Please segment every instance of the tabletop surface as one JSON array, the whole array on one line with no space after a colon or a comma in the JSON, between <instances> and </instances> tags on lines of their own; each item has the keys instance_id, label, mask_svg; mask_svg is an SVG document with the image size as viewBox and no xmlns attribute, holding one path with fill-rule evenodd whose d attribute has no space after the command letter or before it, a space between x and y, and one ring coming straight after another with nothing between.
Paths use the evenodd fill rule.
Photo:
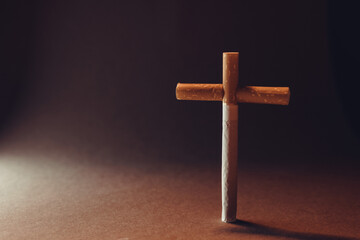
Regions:
<instances>
[{"instance_id":1,"label":"tabletop surface","mask_svg":"<svg viewBox=\"0 0 360 240\"><path fill-rule=\"evenodd\" d=\"M321 166L298 164L278 166L269 164L262 166L239 162L238 199L238 221L232 225L220 222L221 209L220 164L192 164L188 162L166 161L158 161L167 156L154 156L141 153L137 155L128 155L120 151L115 154L104 153L97 149L66 149L66 142L55 147L44 146L35 140L24 141L23 132L8 138L2 145L0 160L0 239L14 240L19 239L103 239L107 240L130 239L345 239L360 239L360 198L358 170L345 167L325 168Z\"/></svg>"}]
</instances>

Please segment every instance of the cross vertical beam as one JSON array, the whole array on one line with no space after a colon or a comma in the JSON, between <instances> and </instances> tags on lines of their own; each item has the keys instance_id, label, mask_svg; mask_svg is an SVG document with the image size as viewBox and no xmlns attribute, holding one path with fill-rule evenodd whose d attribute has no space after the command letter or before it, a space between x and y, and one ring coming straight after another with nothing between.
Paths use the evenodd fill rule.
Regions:
<instances>
[{"instance_id":1,"label":"cross vertical beam","mask_svg":"<svg viewBox=\"0 0 360 240\"><path fill-rule=\"evenodd\" d=\"M236 98L236 94L238 83L238 53L223 53L223 87L224 91L223 104L222 141L222 218L222 222L232 222L236 221L237 199L237 180L238 142L238 107Z\"/></svg>"}]
</instances>

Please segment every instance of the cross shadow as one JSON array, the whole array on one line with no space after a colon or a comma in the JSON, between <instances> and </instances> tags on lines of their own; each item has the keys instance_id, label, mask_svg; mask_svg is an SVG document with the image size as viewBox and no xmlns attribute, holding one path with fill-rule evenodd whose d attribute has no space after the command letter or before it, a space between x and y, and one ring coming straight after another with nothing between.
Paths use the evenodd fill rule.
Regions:
<instances>
[{"instance_id":1,"label":"cross shadow","mask_svg":"<svg viewBox=\"0 0 360 240\"><path fill-rule=\"evenodd\" d=\"M277 237L294 239L299 240L360 240L359 238L346 237L333 235L320 234L299 232L276 228L263 225L245 221L239 220L231 224L239 226L238 228L225 229L227 232L247 234L261 235L268 236L273 236Z\"/></svg>"}]
</instances>

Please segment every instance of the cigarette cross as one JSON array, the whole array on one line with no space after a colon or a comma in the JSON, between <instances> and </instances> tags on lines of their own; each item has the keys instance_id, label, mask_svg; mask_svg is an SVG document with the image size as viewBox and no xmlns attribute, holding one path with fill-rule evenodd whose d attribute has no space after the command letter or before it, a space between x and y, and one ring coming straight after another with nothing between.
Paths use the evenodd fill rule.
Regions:
<instances>
[{"instance_id":1,"label":"cigarette cross","mask_svg":"<svg viewBox=\"0 0 360 240\"><path fill-rule=\"evenodd\" d=\"M237 198L237 172L238 150L238 103L257 103L268 104L289 105L290 92L288 87L262 87L256 86L238 87L238 52L225 52L223 55L223 84L192 84L178 83L176 89L176 99L181 100L223 101L223 107L222 142L222 222L232 222L236 221Z\"/></svg>"}]
</instances>

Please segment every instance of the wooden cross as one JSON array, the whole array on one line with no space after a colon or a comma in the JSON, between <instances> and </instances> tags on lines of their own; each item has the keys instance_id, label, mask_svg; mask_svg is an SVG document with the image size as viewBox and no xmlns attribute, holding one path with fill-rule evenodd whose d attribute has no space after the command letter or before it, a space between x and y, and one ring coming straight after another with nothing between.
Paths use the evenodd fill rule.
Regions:
<instances>
[{"instance_id":1,"label":"wooden cross","mask_svg":"<svg viewBox=\"0 0 360 240\"><path fill-rule=\"evenodd\" d=\"M238 150L238 103L257 103L268 104L289 105L290 92L288 87L262 87L256 86L238 87L238 52L225 52L223 55L223 84L190 84L178 83L176 89L176 99L181 100L221 101L223 101L223 107L222 142L222 222L232 222L236 221L237 198L237 172Z\"/></svg>"}]
</instances>

